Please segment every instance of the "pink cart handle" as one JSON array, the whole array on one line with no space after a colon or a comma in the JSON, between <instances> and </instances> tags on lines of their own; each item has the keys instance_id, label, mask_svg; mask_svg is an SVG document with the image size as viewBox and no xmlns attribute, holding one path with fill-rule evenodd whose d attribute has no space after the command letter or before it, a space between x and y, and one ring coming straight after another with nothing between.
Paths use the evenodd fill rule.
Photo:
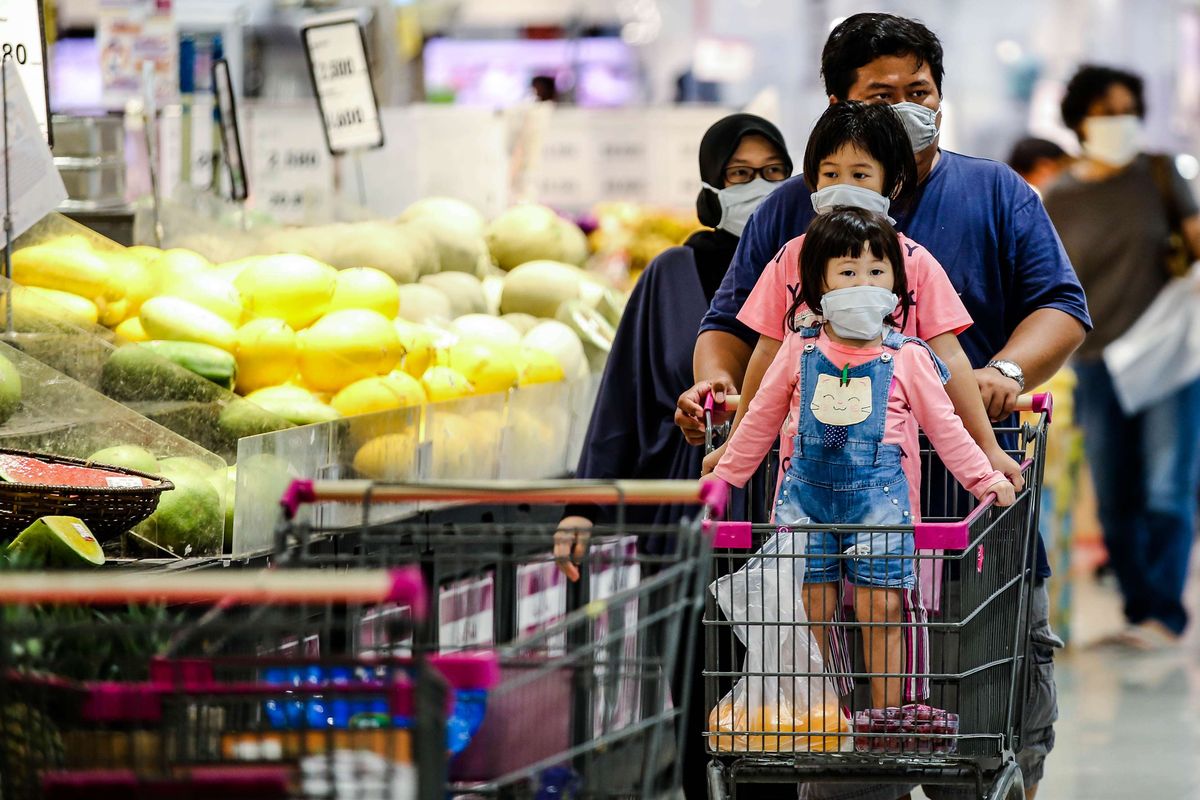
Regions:
<instances>
[{"instance_id":1,"label":"pink cart handle","mask_svg":"<svg viewBox=\"0 0 1200 800\"><path fill-rule=\"evenodd\" d=\"M1047 423L1052 422L1053 408L1053 394L1048 392L1020 396L1017 401L1014 410L1020 412L1031 412L1037 414L1045 414Z\"/></svg>"},{"instance_id":2,"label":"pink cart handle","mask_svg":"<svg viewBox=\"0 0 1200 800\"><path fill-rule=\"evenodd\" d=\"M723 515L727 506L730 488L724 480L713 478L701 482L700 491L700 499L712 517L719 517Z\"/></svg>"},{"instance_id":3,"label":"pink cart handle","mask_svg":"<svg viewBox=\"0 0 1200 800\"><path fill-rule=\"evenodd\" d=\"M103 573L25 572L8 574L0 584L0 603L21 604L53 603L60 604L90 603L104 605L150 602L184 603L259 604L282 605L327 602L365 603L399 602L411 605L415 615L427 612L427 592L418 566L410 565L402 568L357 570L352 579L334 571L317 569L206 570L176 574L148 573Z\"/></svg>"}]
</instances>

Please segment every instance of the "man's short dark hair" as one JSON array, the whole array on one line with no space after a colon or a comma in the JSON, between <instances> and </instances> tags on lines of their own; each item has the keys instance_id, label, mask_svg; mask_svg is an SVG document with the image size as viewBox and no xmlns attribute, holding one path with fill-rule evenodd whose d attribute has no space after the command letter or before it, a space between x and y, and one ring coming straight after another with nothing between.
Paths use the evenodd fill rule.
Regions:
<instances>
[{"instance_id":1,"label":"man's short dark hair","mask_svg":"<svg viewBox=\"0 0 1200 800\"><path fill-rule=\"evenodd\" d=\"M1061 104L1061 112L1064 124L1078 135L1081 133L1082 124L1091 105L1106 94L1113 85L1123 85L1132 93L1135 99L1137 117L1145 117L1144 88L1143 79L1135 73L1115 68L1096 65L1082 65L1068 83Z\"/></svg>"},{"instance_id":2,"label":"man's short dark hair","mask_svg":"<svg viewBox=\"0 0 1200 800\"><path fill-rule=\"evenodd\" d=\"M1025 137L1015 143L1008 157L1007 162L1010 167L1020 175L1025 176L1029 175L1041 160L1047 160L1056 161L1066 157L1065 151L1057 144L1049 140L1035 137Z\"/></svg>"},{"instance_id":3,"label":"man's short dark hair","mask_svg":"<svg viewBox=\"0 0 1200 800\"><path fill-rule=\"evenodd\" d=\"M830 33L822 53L821 70L825 82L826 92L839 100L845 100L857 77L857 70L878 58L885 56L914 56L919 67L927 63L940 96L944 74L943 61L943 48L937 36L919 21L883 13L860 13L848 17Z\"/></svg>"}]
</instances>

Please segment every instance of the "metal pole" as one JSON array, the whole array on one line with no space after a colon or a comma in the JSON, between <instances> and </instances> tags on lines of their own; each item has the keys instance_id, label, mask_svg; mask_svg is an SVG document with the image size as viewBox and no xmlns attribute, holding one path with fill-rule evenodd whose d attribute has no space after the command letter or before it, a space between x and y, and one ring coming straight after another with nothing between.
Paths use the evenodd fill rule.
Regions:
<instances>
[{"instance_id":1,"label":"metal pole","mask_svg":"<svg viewBox=\"0 0 1200 800\"><path fill-rule=\"evenodd\" d=\"M13 332L12 266L11 261L13 224L11 210L9 127L9 105L7 93L8 62L12 59L6 55L0 63L0 95L2 95L3 111L4 181L5 205L3 225L5 234L4 261L3 267L4 271L6 299L5 305L6 313L6 332L11 336Z\"/></svg>"}]
</instances>

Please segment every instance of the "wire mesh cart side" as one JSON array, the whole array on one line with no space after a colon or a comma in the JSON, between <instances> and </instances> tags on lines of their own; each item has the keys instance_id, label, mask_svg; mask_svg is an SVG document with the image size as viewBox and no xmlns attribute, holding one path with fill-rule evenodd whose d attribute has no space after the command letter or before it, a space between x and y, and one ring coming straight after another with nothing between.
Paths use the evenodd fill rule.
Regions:
<instances>
[{"instance_id":1,"label":"wire mesh cart side","mask_svg":"<svg viewBox=\"0 0 1200 800\"><path fill-rule=\"evenodd\" d=\"M180 796L282 798L397 797L431 800L444 797L446 768L445 731L454 711L454 693L487 691L499 677L495 654L440 656L348 653L345 609L361 603L404 603L418 627L428 608L428 596L417 569L362 570L351 584L333 573L315 570L123 575L13 572L0 581L0 717L4 720L0 775L6 799L95 797L176 798Z\"/></svg>"},{"instance_id":2,"label":"wire mesh cart side","mask_svg":"<svg viewBox=\"0 0 1200 800\"><path fill-rule=\"evenodd\" d=\"M1022 464L1025 486L1011 506L998 507L991 495L980 504L962 490L931 450L922 450L922 522L909 526L817 525L765 526L728 522L715 525L713 581L704 595L705 691L710 798L740 797L754 784L820 782L960 785L981 799L1024 797L1014 754L1020 747L1021 701L1027 694L1030 618L1040 500L1052 399L1046 395L1027 399L1036 421L996 432L1011 456ZM814 537L835 537L841 552L806 555Z\"/></svg>"},{"instance_id":3,"label":"wire mesh cart side","mask_svg":"<svg viewBox=\"0 0 1200 800\"><path fill-rule=\"evenodd\" d=\"M500 681L490 692L478 729L450 758L450 794L515 796L555 793L594 797L655 797L679 787L684 713L698 668L692 657L711 557L703 519L725 503L719 489L688 481L422 483L414 486L337 481L295 484L285 499L285 522L277 538L276 564L343 570L416 566L433 590L429 626L405 647L443 654L494 648L500 659ZM677 525L638 525L625 522L628 507L639 505L694 505L696 514ZM611 504L613 522L564 531L558 527L562 503ZM362 525L323 528L316 513L300 514L301 505L330 502L363 504ZM370 503L422 503L420 511L402 520L371 524ZM578 574L576 581L566 577L568 563ZM568 539L556 560L554 546Z\"/></svg>"}]
</instances>

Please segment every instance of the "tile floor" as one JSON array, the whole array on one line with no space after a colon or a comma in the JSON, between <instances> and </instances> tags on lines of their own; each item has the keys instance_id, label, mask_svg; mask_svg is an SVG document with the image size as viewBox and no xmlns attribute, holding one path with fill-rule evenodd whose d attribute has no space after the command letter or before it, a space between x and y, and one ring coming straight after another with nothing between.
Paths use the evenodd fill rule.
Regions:
<instances>
[{"instance_id":1,"label":"tile floor","mask_svg":"<svg viewBox=\"0 0 1200 800\"><path fill-rule=\"evenodd\" d=\"M1172 653L1132 654L1094 645L1096 641L1120 627L1119 600L1114 589L1083 577L1075 578L1072 611L1072 643L1057 661L1060 718L1057 728L1057 743L1038 794L1038 800L1200 800L1200 638L1194 626L1182 645ZM1191 607L1200 619L1200 561L1191 581Z\"/></svg>"}]
</instances>

